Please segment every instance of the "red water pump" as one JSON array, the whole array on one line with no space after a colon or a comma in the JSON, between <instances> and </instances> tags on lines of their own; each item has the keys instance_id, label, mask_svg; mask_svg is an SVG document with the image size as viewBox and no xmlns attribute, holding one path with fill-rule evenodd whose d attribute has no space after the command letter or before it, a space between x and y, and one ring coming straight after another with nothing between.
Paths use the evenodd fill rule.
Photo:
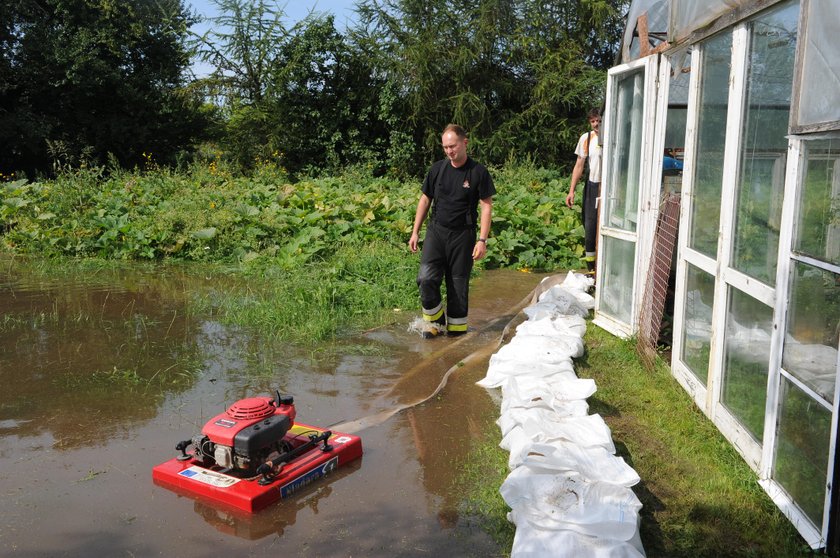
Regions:
<instances>
[{"instance_id":1,"label":"red water pump","mask_svg":"<svg viewBox=\"0 0 840 558\"><path fill-rule=\"evenodd\" d=\"M329 431L313 433L305 444L294 446L284 438L293 425L296 413L292 396L282 395L277 390L275 398L259 397L243 399L231 405L227 410L208 421L203 428L201 434L177 444L176 449L182 452L178 459L185 460L193 459L205 467L215 466L226 469L226 473L241 477L263 475L263 481L269 481L274 468L283 463L288 463L296 456L324 441L324 451L330 450L326 440L333 434ZM194 445L193 455L186 454L188 445Z\"/></svg>"},{"instance_id":2,"label":"red water pump","mask_svg":"<svg viewBox=\"0 0 840 558\"><path fill-rule=\"evenodd\" d=\"M177 492L252 513L282 498L286 498L333 471L362 457L362 443L358 436L294 422L296 414L293 397L277 393L275 397L255 397L240 400L207 422L199 435L176 444L177 456L154 467L152 473L154 482ZM191 454L186 450L193 445Z\"/></svg>"}]
</instances>

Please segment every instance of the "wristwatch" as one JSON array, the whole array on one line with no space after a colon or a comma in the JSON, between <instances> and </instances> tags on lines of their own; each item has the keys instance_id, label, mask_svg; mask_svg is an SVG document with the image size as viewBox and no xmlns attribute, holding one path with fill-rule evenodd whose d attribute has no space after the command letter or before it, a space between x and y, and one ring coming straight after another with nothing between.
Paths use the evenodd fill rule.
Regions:
<instances>
[{"instance_id":1,"label":"wristwatch","mask_svg":"<svg viewBox=\"0 0 840 558\"><path fill-rule=\"evenodd\" d=\"M478 238L477 242L481 242L485 243L487 242L487 238Z\"/></svg>"}]
</instances>

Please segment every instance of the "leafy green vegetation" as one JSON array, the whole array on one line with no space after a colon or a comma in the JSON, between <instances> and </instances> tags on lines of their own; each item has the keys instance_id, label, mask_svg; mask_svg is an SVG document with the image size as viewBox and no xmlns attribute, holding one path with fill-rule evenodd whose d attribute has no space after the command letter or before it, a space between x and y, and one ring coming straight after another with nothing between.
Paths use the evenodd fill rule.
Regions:
<instances>
[{"instance_id":1,"label":"leafy green vegetation","mask_svg":"<svg viewBox=\"0 0 840 558\"><path fill-rule=\"evenodd\" d=\"M621 340L590 324L585 338L587 353L576 364L579 377L595 378L599 391L589 399L590 412L601 414L609 425L619 453L644 479L634 489L644 506L641 513L641 537L648 557L692 557L803 556L811 554L810 549L757 483L756 476L714 426L697 408L671 375L666 365L660 359L653 371L647 371L637 356L634 340ZM462 478L469 488L466 511L479 519L501 544L510 545L515 528L504 519L508 510L497 490L507 475L507 453L499 448L497 430L474 455Z\"/></svg>"},{"instance_id":2,"label":"leafy green vegetation","mask_svg":"<svg viewBox=\"0 0 840 558\"><path fill-rule=\"evenodd\" d=\"M257 259L271 261L261 268L297 269L302 264L327 260L341 248L365 250L374 243L405 250L419 196L419 181L403 181L351 171L339 176L291 182L283 170L271 164L262 165L252 176L234 176L221 165L213 163L180 173L160 169L106 174L99 168L63 173L53 180L30 182L22 179L0 185L0 246L7 251L30 254L133 260L172 259L194 261L255 263ZM494 171L499 194L494 201L494 218L488 253L483 265L494 267L507 266L548 269L580 266L582 230L577 209L567 209L563 202L568 185L562 174L521 164Z\"/></svg>"}]
</instances>

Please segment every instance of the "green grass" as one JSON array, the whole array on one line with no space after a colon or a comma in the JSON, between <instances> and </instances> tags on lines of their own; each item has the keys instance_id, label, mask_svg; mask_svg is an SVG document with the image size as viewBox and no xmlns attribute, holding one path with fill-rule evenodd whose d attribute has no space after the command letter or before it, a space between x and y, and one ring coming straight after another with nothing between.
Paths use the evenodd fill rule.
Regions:
<instances>
[{"instance_id":1,"label":"green grass","mask_svg":"<svg viewBox=\"0 0 840 558\"><path fill-rule=\"evenodd\" d=\"M246 267L231 280L225 281L223 287L193 294L190 304L191 311L201 315L210 315L225 323L256 329L263 335L278 339L312 342L345 336L390 321L395 312L416 310L419 303L415 282L419 259L403 249L383 244L372 244L361 250L354 246L338 246L332 256L327 259L290 266L274 265L271 260L262 260Z\"/></svg>"},{"instance_id":2,"label":"green grass","mask_svg":"<svg viewBox=\"0 0 840 558\"><path fill-rule=\"evenodd\" d=\"M644 505L641 514L641 536L648 557L781 557L810 555L810 549L757 483L757 477L711 422L707 419L673 378L667 366L660 359L653 371L647 371L637 356L633 342L619 339L590 324L585 338L587 353L576 365L579 377L595 379L599 391L589 399L590 412L602 415L609 425L619 454L638 472L643 481L633 489ZM465 506L503 546L510 546L515 529L504 520L507 509L497 490L507 475L507 453L498 447L499 433L496 427L488 427L491 433L482 447L476 451L462 478L468 488Z\"/></svg>"}]
</instances>

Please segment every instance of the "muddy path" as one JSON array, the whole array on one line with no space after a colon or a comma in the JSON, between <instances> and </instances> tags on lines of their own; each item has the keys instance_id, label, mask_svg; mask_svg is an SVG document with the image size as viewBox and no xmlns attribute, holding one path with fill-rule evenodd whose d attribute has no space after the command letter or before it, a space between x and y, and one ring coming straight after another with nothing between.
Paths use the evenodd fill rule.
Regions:
<instances>
[{"instance_id":1,"label":"muddy path","mask_svg":"<svg viewBox=\"0 0 840 558\"><path fill-rule=\"evenodd\" d=\"M207 556L230 553L237 556L281 552L294 556L490 556L503 553L470 518L460 517L453 480L475 440L497 412L490 394L473 384L485 374L487 360L543 276L508 271L488 272L474 281L471 293L471 333L463 338L424 340L407 329L415 314L403 313L391 325L333 343L304 349L279 344L189 313L183 303L190 292L208 286L173 269L138 272L111 272L80 278L35 279L5 265L0 273L0 543L0 556ZM241 397L273 393L274 388L294 395L300 421L323 426L335 425L360 434L366 452L360 461L313 485L295 497L252 516L234 515L152 484L150 468L174 455L174 443L199 431L204 422Z\"/></svg>"}]
</instances>

